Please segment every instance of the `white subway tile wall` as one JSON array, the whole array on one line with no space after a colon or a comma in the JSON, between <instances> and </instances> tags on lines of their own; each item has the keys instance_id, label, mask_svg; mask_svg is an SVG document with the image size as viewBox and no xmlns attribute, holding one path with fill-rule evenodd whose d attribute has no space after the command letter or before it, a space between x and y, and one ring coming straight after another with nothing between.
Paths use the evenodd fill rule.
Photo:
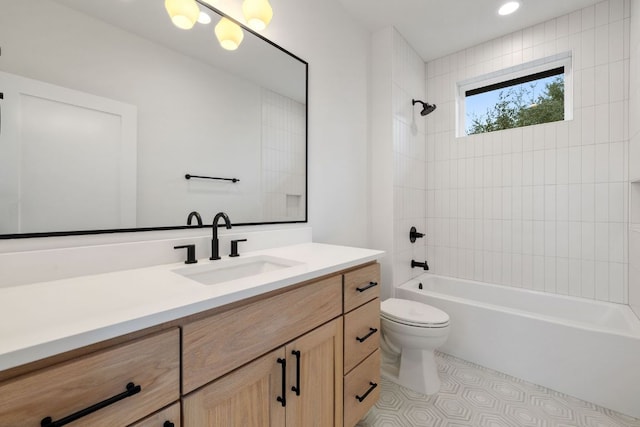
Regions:
<instances>
[{"instance_id":1,"label":"white subway tile wall","mask_svg":"<svg viewBox=\"0 0 640 427\"><path fill-rule=\"evenodd\" d=\"M262 190L262 197L263 217L267 221L281 221L285 219L289 221L301 221L305 219L306 190L305 185L305 171L304 166L306 162L305 105L292 99L263 88L262 93Z\"/></svg>"},{"instance_id":2,"label":"white subway tile wall","mask_svg":"<svg viewBox=\"0 0 640 427\"><path fill-rule=\"evenodd\" d=\"M416 275L406 267L412 257L422 259L422 244L426 244L426 257L433 273L619 303L629 302L628 243L629 170L628 166L629 136L628 126L632 124L632 140L640 146L639 120L629 120L629 87L638 92L639 73L629 73L631 50L638 56L638 36L630 39L630 0L609 0L427 63L426 95L439 108L425 119L411 111L409 99L425 92L417 80L421 64L415 53L398 35L394 65L396 188L396 284ZM456 82L567 51L572 53L574 78L573 120L456 138ZM426 218L427 239L411 247L405 236L410 225L424 227L424 214ZM426 198L422 195L424 186L419 180L425 169L426 164ZM640 277L638 262L632 260L636 277ZM420 142L426 131L426 151Z\"/></svg>"}]
</instances>

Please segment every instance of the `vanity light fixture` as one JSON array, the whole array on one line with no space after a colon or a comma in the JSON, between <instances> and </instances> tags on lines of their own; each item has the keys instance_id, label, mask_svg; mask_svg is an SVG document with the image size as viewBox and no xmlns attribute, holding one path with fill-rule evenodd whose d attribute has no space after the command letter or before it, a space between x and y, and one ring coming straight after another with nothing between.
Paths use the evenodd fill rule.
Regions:
<instances>
[{"instance_id":1,"label":"vanity light fixture","mask_svg":"<svg viewBox=\"0 0 640 427\"><path fill-rule=\"evenodd\" d=\"M222 47L227 50L236 50L242 41L244 36L242 29L238 24L223 16L215 27L215 34Z\"/></svg>"},{"instance_id":2,"label":"vanity light fixture","mask_svg":"<svg viewBox=\"0 0 640 427\"><path fill-rule=\"evenodd\" d=\"M499 8L498 13L498 14L503 16L508 15L513 13L520 7L520 3L516 1L510 1L506 3L505 3Z\"/></svg>"},{"instance_id":3,"label":"vanity light fixture","mask_svg":"<svg viewBox=\"0 0 640 427\"><path fill-rule=\"evenodd\" d=\"M210 16L206 13L201 11L199 14L199 16L197 22L201 24L207 24L211 23L212 20Z\"/></svg>"},{"instance_id":4,"label":"vanity light fixture","mask_svg":"<svg viewBox=\"0 0 640 427\"><path fill-rule=\"evenodd\" d=\"M242 7L243 13L249 27L257 31L264 30L271 21L273 14L272 8L268 0L244 0Z\"/></svg>"},{"instance_id":5,"label":"vanity light fixture","mask_svg":"<svg viewBox=\"0 0 640 427\"><path fill-rule=\"evenodd\" d=\"M199 7L195 0L165 0L165 7L174 25L179 28L187 30L192 28L198 19L200 12Z\"/></svg>"}]
</instances>

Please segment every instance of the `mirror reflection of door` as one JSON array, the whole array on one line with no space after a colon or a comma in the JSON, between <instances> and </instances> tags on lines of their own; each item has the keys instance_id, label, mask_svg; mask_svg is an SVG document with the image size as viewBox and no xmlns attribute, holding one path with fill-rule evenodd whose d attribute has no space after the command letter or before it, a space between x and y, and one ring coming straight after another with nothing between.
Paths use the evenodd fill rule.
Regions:
<instances>
[{"instance_id":1,"label":"mirror reflection of door","mask_svg":"<svg viewBox=\"0 0 640 427\"><path fill-rule=\"evenodd\" d=\"M0 218L0 233L27 233L92 229L98 227L104 229L135 227L136 218L135 184L136 128L136 108L122 103L38 81L0 72L0 89L3 93L0 139L0 204L2 211Z\"/></svg>"}]
</instances>

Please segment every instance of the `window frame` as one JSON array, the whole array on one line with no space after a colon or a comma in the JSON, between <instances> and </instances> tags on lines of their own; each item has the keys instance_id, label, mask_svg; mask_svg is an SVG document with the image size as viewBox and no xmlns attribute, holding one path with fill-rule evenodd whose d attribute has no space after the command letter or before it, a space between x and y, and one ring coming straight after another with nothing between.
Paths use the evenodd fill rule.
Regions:
<instances>
[{"instance_id":1,"label":"window frame","mask_svg":"<svg viewBox=\"0 0 640 427\"><path fill-rule=\"evenodd\" d=\"M457 88L456 103L456 137L464 137L469 136L466 132L466 110L465 101L467 92L494 85L499 85L508 81L526 78L526 77L558 68L564 68L564 121L573 120L573 81L572 58L571 52L566 52L560 54L525 63L461 81L456 84ZM504 88L513 86L509 85Z\"/></svg>"}]
</instances>

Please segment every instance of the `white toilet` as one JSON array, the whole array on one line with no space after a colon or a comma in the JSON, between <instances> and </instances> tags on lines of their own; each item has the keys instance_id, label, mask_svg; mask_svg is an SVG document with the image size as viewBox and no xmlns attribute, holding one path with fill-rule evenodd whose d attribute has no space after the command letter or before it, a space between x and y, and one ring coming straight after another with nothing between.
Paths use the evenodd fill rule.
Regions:
<instances>
[{"instance_id":1,"label":"white toilet","mask_svg":"<svg viewBox=\"0 0 640 427\"><path fill-rule=\"evenodd\" d=\"M449 332L449 315L440 309L415 301L391 298L381 303L382 363L382 376L402 386L421 393L429 395L438 392L441 384L434 355L434 350L446 342Z\"/></svg>"}]
</instances>

